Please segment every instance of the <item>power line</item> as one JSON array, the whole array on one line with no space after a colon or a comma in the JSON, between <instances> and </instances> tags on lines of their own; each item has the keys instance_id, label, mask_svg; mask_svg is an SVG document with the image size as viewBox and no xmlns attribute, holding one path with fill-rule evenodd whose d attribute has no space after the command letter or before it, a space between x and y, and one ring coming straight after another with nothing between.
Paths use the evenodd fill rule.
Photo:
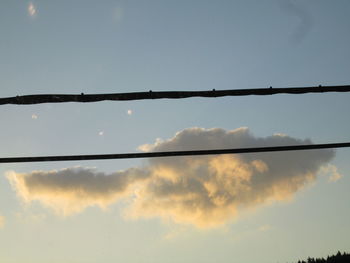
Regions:
<instances>
[{"instance_id":1,"label":"power line","mask_svg":"<svg viewBox=\"0 0 350 263\"><path fill-rule=\"evenodd\" d=\"M157 91L140 92L122 93L98 94L46 94L28 95L0 98L0 105L11 104L22 105L20 104L28 105L32 104L49 103L78 102L90 102L107 101L105 100L114 101L145 100L150 99L180 99L194 97L213 97L236 96L259 95L290 94L320 93L329 92L350 92L350 85L332 86L319 86L307 87L272 88L248 89L214 90L207 91Z\"/></svg>"},{"instance_id":2,"label":"power line","mask_svg":"<svg viewBox=\"0 0 350 263\"><path fill-rule=\"evenodd\" d=\"M273 147L259 147L247 148L227 149L201 150L177 151L157 152L135 153L107 154L83 155L52 156L23 157L16 157L0 158L0 163L12 163L35 162L69 161L97 160L118 159L148 158L163 157L186 156L211 155L226 154L258 153L267 152L288 151L311 150L319 149L338 148L350 147L350 142L346 142L344 143L314 144L308 145L275 146Z\"/></svg>"}]
</instances>

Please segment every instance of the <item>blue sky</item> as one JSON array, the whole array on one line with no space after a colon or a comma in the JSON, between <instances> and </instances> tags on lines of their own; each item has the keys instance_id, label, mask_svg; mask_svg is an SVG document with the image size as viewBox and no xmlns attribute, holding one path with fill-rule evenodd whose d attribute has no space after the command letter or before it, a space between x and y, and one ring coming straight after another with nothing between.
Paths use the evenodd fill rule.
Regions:
<instances>
[{"instance_id":1,"label":"blue sky","mask_svg":"<svg viewBox=\"0 0 350 263\"><path fill-rule=\"evenodd\" d=\"M30 262L114 262L288 262L310 256L325 256L338 250L349 250L350 212L348 208L350 180L349 149L338 149L332 159L318 154L314 156L293 155L240 157L229 159L190 159L186 162L137 160L15 164L1 164L0 169L0 261L12 263ZM348 84L350 64L349 1L299 1L295 0L237 1L37 1L1 1L0 6L0 97L33 94L58 93L109 93L142 91L234 89ZM212 99L196 98L181 100L167 100L81 104L47 104L27 106L1 105L0 153L2 157L71 154L116 153L140 151L140 145L149 144L149 149L167 149L171 147L213 147L224 143L238 145L240 131L247 142L253 145L263 138L268 142L311 139L314 143L349 142L349 94L328 94L255 96ZM218 204L214 210L198 209L198 219L182 202L170 195L177 184L161 197L159 192L165 180L182 180L192 186L190 180L201 182L205 174L197 174L195 164L205 171L209 179L203 184L210 193L215 188ZM222 206L218 187L223 183L213 174L247 185L255 190L243 201L244 188L229 189L224 193L240 199ZM119 188L125 178L132 181L127 191L114 189L110 196L99 172L117 180ZM71 178L77 178L74 172L80 169L84 175L76 183L76 189L69 184ZM261 181L261 185L253 182L260 173L275 179ZM198 196L202 193L182 185L182 191ZM68 179L62 179L60 169L68 169ZM33 171L40 171L41 178L49 178L45 184ZM98 178L91 186L85 178ZM84 198L78 198L77 189L82 191ZM257 193L261 193L261 202L256 202ZM158 206L147 204L147 200L153 200ZM127 172L136 168L130 179ZM198 220L205 214L209 221ZM13 171L12 181L8 178L9 171Z\"/></svg>"}]
</instances>

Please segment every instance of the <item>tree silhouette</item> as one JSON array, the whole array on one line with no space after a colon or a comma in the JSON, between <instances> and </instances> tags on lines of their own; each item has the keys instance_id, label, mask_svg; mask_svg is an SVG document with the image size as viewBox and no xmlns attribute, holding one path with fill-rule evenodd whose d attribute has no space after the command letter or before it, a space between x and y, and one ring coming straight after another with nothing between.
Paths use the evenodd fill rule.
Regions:
<instances>
[{"instance_id":1,"label":"tree silhouette","mask_svg":"<svg viewBox=\"0 0 350 263\"><path fill-rule=\"evenodd\" d=\"M328 255L326 259L322 258L314 258L308 257L306 261L302 260L299 260L298 263L350 263L350 254L345 252L342 254L339 250L336 255L329 256Z\"/></svg>"}]
</instances>

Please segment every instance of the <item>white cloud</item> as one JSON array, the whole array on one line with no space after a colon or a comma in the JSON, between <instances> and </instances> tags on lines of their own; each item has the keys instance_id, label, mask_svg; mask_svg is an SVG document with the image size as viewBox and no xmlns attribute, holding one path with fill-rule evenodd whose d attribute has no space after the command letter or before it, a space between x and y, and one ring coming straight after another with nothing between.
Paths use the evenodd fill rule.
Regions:
<instances>
[{"instance_id":1,"label":"white cloud","mask_svg":"<svg viewBox=\"0 0 350 263\"><path fill-rule=\"evenodd\" d=\"M98 134L99 136L103 136L104 135L104 131L100 131Z\"/></svg>"},{"instance_id":2,"label":"white cloud","mask_svg":"<svg viewBox=\"0 0 350 263\"><path fill-rule=\"evenodd\" d=\"M127 109L127 114L130 115L134 114L133 113L133 111L129 109L128 111Z\"/></svg>"},{"instance_id":3,"label":"white cloud","mask_svg":"<svg viewBox=\"0 0 350 263\"><path fill-rule=\"evenodd\" d=\"M37 10L33 3L31 1L28 5L27 11L28 11L29 16L34 17L37 15Z\"/></svg>"},{"instance_id":4,"label":"white cloud","mask_svg":"<svg viewBox=\"0 0 350 263\"><path fill-rule=\"evenodd\" d=\"M336 173L332 174L329 178L330 183L331 182L335 182L341 179L342 177L342 175L338 173Z\"/></svg>"},{"instance_id":5,"label":"white cloud","mask_svg":"<svg viewBox=\"0 0 350 263\"><path fill-rule=\"evenodd\" d=\"M146 218L157 217L177 223L184 224L191 224L201 228L218 226L232 221L244 211L275 202L290 200L297 191L316 179L319 169L328 163L334 155L334 150L314 150L310 151L262 153L258 154L195 156L150 159L145 167L133 168L108 175L102 174L90 169L74 168L48 172L38 171L27 174L8 173L8 178L21 199L26 202L37 201L60 214L66 215L83 211L86 207L97 206L104 208L116 202L122 198L127 198L129 205L125 211L126 218ZM153 144L148 144L140 148L149 151L160 151L271 146L305 144L310 144L311 140L300 140L286 136L275 135L264 138L258 138L252 135L246 127L230 131L217 128L213 129L189 128L177 133L174 137L164 141L158 140Z\"/></svg>"},{"instance_id":6,"label":"white cloud","mask_svg":"<svg viewBox=\"0 0 350 263\"><path fill-rule=\"evenodd\" d=\"M154 147L155 149L155 146L159 145L164 142L163 141L161 138L157 138L155 144L146 144L140 145L137 149L144 152L149 152L153 150Z\"/></svg>"},{"instance_id":7,"label":"white cloud","mask_svg":"<svg viewBox=\"0 0 350 263\"><path fill-rule=\"evenodd\" d=\"M329 164L330 165L324 166L322 167L321 172L323 174L327 176L328 176L328 181L331 182L335 182L341 179L343 176L340 172L339 174L337 167L333 165Z\"/></svg>"}]
</instances>

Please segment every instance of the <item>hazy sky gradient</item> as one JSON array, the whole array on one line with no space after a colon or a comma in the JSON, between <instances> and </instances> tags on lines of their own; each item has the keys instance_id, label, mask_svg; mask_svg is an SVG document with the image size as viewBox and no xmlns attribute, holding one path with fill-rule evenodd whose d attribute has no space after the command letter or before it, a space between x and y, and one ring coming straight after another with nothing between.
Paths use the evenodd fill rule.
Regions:
<instances>
[{"instance_id":1,"label":"hazy sky gradient","mask_svg":"<svg viewBox=\"0 0 350 263\"><path fill-rule=\"evenodd\" d=\"M0 261L8 263L156 262L289 262L310 256L322 257L340 250L350 251L349 164L350 149L340 149L325 155L276 155L276 159L264 154L238 156L159 160L132 160L18 164L1 164L0 169ZM350 84L350 36L349 1L298 0L198 1L142 0L100 1L37 1L1 1L0 6L0 97L52 93L103 93L140 91L229 89ZM0 153L2 157L21 156L134 152L143 149L166 149L170 147L211 147L239 143L273 142L277 137L299 142L310 139L315 143L325 143L349 141L349 94L325 94L258 96L206 99L167 100L81 104L48 104L27 106L1 105ZM238 129L249 139L226 139ZM188 205L194 203L203 209L191 210ZM62 207L70 211L62 216ZM271 179L260 179L263 173ZM77 176L73 171L79 171L83 174ZM236 188L228 188L228 181Z\"/></svg>"}]
</instances>

